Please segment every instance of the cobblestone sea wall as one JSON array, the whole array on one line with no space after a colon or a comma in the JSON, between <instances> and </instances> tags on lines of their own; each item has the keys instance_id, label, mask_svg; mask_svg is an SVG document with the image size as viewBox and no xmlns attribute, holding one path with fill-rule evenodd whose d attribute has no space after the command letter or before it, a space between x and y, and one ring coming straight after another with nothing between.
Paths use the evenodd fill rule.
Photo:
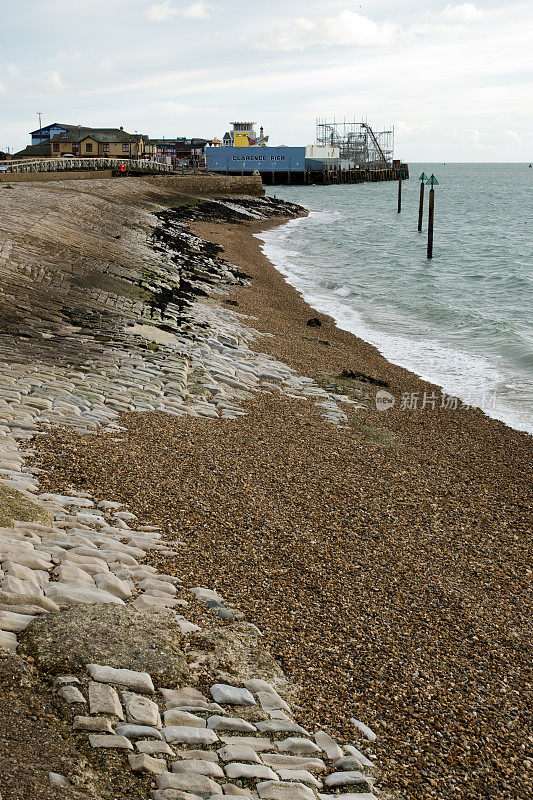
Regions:
<instances>
[{"instance_id":1,"label":"cobblestone sea wall","mask_svg":"<svg viewBox=\"0 0 533 800\"><path fill-rule=\"evenodd\" d=\"M353 720L369 744L364 753L349 743L335 742L318 724L313 731L299 725L291 685L274 659L261 646L261 632L211 586L187 586L177 572L161 574L149 562L155 550L179 561L181 542L166 542L158 527L139 523L134 513L113 498L65 489L63 494L42 493L39 474L25 465L32 438L60 424L87 436L100 429L121 436L120 412L155 411L213 419L230 419L246 413L241 403L258 392L286 393L315 404L330 425L343 426L350 398L331 395L308 378L260 352L260 339L250 320L224 304L229 289L249 278L221 257L220 248L191 235L186 222L196 218L235 222L297 215L299 208L267 199L186 201L169 209L162 179L154 181L86 183L75 199L67 189L19 186L14 195L2 195L5 228L0 247L0 485L40 510L41 520L13 519L0 530L0 648L33 665L34 678L68 724L70 740L86 759L86 768L68 764L61 773L51 770L45 779L66 797L178 800L258 798L269 800L374 800L374 734L364 723Z\"/></svg>"}]
</instances>

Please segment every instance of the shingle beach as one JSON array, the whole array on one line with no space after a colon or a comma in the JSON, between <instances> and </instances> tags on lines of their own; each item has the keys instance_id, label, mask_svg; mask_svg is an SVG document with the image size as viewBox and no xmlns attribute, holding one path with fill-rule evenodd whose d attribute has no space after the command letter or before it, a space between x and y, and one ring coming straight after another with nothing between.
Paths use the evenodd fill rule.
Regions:
<instances>
[{"instance_id":1,"label":"shingle beach","mask_svg":"<svg viewBox=\"0 0 533 800\"><path fill-rule=\"evenodd\" d=\"M307 403L274 393L259 394L244 404L248 416L219 421L132 414L120 419L126 430L120 442L105 434L88 440L58 433L39 440L39 461L54 466L49 488L73 487L119 498L139 515L187 544L180 558L155 557L152 562L162 571L176 566L189 581L214 586L259 627L270 650L299 688L300 724L319 718L332 734L364 742L351 718L365 720L379 738L380 785L404 798L526 797L528 644L530 566L528 547L528 437L469 409L377 412L373 397L381 384L397 397L404 393L441 392L383 359L374 348L335 327L331 320L309 308L266 260L251 233L261 229L261 223L238 225L196 222L195 233L224 247L224 255L252 278L249 286L235 289L230 297L258 330L272 335L259 338L256 347L358 402L345 428L333 428ZM364 375L361 380L340 379L343 369ZM307 327L308 319L319 316L320 328Z\"/></svg>"}]
</instances>

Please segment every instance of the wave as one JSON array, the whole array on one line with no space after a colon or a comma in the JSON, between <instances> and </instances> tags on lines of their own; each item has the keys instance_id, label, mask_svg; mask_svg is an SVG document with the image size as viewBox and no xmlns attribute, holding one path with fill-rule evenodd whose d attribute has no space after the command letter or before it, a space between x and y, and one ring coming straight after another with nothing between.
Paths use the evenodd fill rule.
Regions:
<instances>
[{"instance_id":1,"label":"wave","mask_svg":"<svg viewBox=\"0 0 533 800\"><path fill-rule=\"evenodd\" d=\"M339 327L374 345L385 358L409 370L423 379L441 386L445 393L458 397L464 402L482 408L487 415L500 420L512 427L533 434L533 419L528 418L524 400L528 390L527 380L505 369L505 356L513 353L521 361L523 356L521 331L511 327L505 318L494 319L482 311L473 312L463 309L460 322L453 309L447 308L445 302L429 307L433 301L430 292L426 299L422 290L418 295L427 305L417 309L424 319L408 316L415 311L409 304L408 281L405 286L406 297L394 297L395 307L390 303L380 310L379 303L371 307L373 285L363 296L353 290L354 278L351 286L334 279L335 267L328 267L326 275L320 264L320 258L313 258L312 242L318 227L322 233L325 221L329 225L342 219L341 213L313 210L308 217L290 221L285 225L256 235L262 242L263 252L312 307L332 317ZM464 346L474 329L484 348L484 354L475 353ZM453 343L443 342L438 333L448 329Z\"/></svg>"}]
</instances>

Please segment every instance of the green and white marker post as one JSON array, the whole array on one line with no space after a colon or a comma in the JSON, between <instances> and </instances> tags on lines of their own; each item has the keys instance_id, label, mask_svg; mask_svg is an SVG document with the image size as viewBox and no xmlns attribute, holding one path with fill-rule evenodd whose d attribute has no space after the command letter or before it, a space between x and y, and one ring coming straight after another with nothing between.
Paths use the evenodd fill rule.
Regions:
<instances>
[{"instance_id":1,"label":"green and white marker post","mask_svg":"<svg viewBox=\"0 0 533 800\"><path fill-rule=\"evenodd\" d=\"M420 187L419 205L418 224L418 232L422 232L423 211L424 193L425 185L425 181L429 178L423 171L419 178L420 182L421 180Z\"/></svg>"},{"instance_id":2,"label":"green and white marker post","mask_svg":"<svg viewBox=\"0 0 533 800\"><path fill-rule=\"evenodd\" d=\"M434 186L440 184L433 173L426 183L430 185L429 200L428 229L427 260L433 258L433 235L434 213L434 201L435 195Z\"/></svg>"},{"instance_id":3,"label":"green and white marker post","mask_svg":"<svg viewBox=\"0 0 533 800\"><path fill-rule=\"evenodd\" d=\"M401 213L402 197L402 169L400 164L400 167L398 171L398 205L397 209L398 213Z\"/></svg>"}]
</instances>

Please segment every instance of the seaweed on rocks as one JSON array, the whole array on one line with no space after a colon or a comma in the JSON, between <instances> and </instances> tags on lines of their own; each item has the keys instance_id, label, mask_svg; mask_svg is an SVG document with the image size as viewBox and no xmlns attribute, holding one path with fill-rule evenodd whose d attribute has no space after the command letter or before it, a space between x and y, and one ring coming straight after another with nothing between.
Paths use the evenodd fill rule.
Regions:
<instances>
[{"instance_id":1,"label":"seaweed on rocks","mask_svg":"<svg viewBox=\"0 0 533 800\"><path fill-rule=\"evenodd\" d=\"M147 304L150 309L152 319L160 319L169 330L174 330L184 322L188 322L187 311L197 297L206 297L220 285L245 285L251 277L220 256L222 249L219 245L206 241L192 234L187 224L191 221L208 220L216 222L240 223L254 219L267 219L273 216L291 217L300 215L303 209L297 205L270 198L231 198L218 200L203 200L193 204L186 204L154 213L158 223L152 234L151 243L154 250L167 256L167 263L162 262L155 270L153 266L146 268L137 286L148 294ZM169 313L175 317L175 325L168 319Z\"/></svg>"},{"instance_id":2,"label":"seaweed on rocks","mask_svg":"<svg viewBox=\"0 0 533 800\"><path fill-rule=\"evenodd\" d=\"M299 216L304 210L301 206L278 199L269 197L259 198L251 198L247 197L239 198L230 197L216 200L202 200L193 205L184 205L171 209L174 221L202 221L225 222L237 224L256 219L268 219L274 216ZM159 216L164 215L169 212L160 212Z\"/></svg>"}]
</instances>

